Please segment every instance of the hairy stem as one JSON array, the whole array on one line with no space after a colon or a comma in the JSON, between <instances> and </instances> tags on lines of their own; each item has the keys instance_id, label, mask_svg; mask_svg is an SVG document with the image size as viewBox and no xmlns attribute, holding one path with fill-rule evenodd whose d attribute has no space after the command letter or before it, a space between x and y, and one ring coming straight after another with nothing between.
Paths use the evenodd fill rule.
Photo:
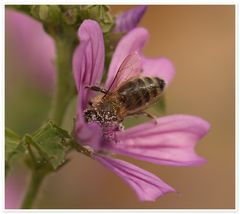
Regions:
<instances>
[{"instance_id":1,"label":"hairy stem","mask_svg":"<svg viewBox=\"0 0 240 214\"><path fill-rule=\"evenodd\" d=\"M55 89L55 93L53 97L52 106L50 113L50 119L52 119L57 126L61 126L63 121L66 110L69 104L75 93L75 85L73 80L72 71L72 57L74 49L77 43L76 40L76 36L74 30L73 32L66 30L67 33L73 33L69 35L63 32L60 32L54 36L56 48L56 62L57 80ZM22 208L28 209L32 207L40 188L43 181L46 176L52 169L49 172L48 164L44 164L39 166L38 162L32 157L32 161L36 164L32 167L31 179L25 196L22 204Z\"/></svg>"},{"instance_id":2,"label":"hairy stem","mask_svg":"<svg viewBox=\"0 0 240 214\"><path fill-rule=\"evenodd\" d=\"M23 200L21 208L24 209L28 209L32 208L34 202L41 186L42 182L44 178L48 171L42 170L37 169L32 171L30 183L28 186L28 188Z\"/></svg>"},{"instance_id":3,"label":"hairy stem","mask_svg":"<svg viewBox=\"0 0 240 214\"><path fill-rule=\"evenodd\" d=\"M57 76L57 80L56 85L55 94L53 98L52 106L50 114L50 118L54 121L55 124L59 126L61 125L64 118L64 115L66 110L69 103L73 97L75 92L75 87L72 75L72 57L74 49L75 46L73 42L69 42L67 39L59 38L57 39L56 40L56 50L57 56L56 60Z\"/></svg>"}]
</instances>

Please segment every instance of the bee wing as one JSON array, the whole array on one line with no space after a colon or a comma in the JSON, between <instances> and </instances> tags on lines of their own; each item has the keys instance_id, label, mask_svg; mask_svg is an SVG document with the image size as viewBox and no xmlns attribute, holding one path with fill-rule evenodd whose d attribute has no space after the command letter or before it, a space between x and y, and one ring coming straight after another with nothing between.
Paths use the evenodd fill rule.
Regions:
<instances>
[{"instance_id":1,"label":"bee wing","mask_svg":"<svg viewBox=\"0 0 240 214\"><path fill-rule=\"evenodd\" d=\"M110 86L108 90L108 92L111 91L116 91L122 83L134 77L136 77L140 75L142 68L141 70L142 65L141 62L141 58L137 52L134 52L126 57L120 66L115 77L114 77L113 81Z\"/></svg>"}]
</instances>

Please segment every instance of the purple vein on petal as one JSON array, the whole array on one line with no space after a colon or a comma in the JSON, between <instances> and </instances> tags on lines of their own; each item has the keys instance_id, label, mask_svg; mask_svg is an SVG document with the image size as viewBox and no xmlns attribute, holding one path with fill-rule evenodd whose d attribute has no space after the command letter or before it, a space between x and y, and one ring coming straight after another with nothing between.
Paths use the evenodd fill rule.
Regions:
<instances>
[{"instance_id":1,"label":"purple vein on petal","mask_svg":"<svg viewBox=\"0 0 240 214\"><path fill-rule=\"evenodd\" d=\"M203 136L207 134L209 127L208 123L200 118L192 116L182 115L176 115L174 116L170 116L159 118L157 125L151 121L151 122L140 125L129 129L124 132L118 134L119 142L115 144L106 144L104 149L117 153L133 157L134 158L151 162L157 164L177 166L189 166L198 165L206 162L205 159L196 154L195 149L196 144Z\"/></svg>"},{"instance_id":2,"label":"purple vein on petal","mask_svg":"<svg viewBox=\"0 0 240 214\"><path fill-rule=\"evenodd\" d=\"M102 31L99 25L96 21L90 20L85 20L81 25L78 32L80 43L76 49L73 56L73 72L76 86L79 92L80 85L84 86L80 92L82 99L82 107L86 109L87 101L92 94L89 90L85 89L85 86L98 85L102 77L104 62L104 56L105 54L103 36Z\"/></svg>"},{"instance_id":3,"label":"purple vein on petal","mask_svg":"<svg viewBox=\"0 0 240 214\"><path fill-rule=\"evenodd\" d=\"M124 180L135 192L138 196L141 201L154 201L159 197L163 195L168 192L175 192L175 191L172 187L165 183L163 181L153 174L134 165L130 163L121 160L110 158L111 157L96 156L95 158L107 168L116 174Z\"/></svg>"}]
</instances>

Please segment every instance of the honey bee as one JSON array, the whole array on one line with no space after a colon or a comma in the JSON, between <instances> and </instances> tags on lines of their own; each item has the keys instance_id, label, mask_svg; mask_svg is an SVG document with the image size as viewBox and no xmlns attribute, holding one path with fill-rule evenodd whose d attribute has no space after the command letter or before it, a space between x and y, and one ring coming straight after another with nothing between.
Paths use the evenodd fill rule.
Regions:
<instances>
[{"instance_id":1,"label":"honey bee","mask_svg":"<svg viewBox=\"0 0 240 214\"><path fill-rule=\"evenodd\" d=\"M110 124L119 124L123 121L125 117L135 115L139 115L143 114L152 118L150 114L144 111L152 104L158 101L163 92L165 87L165 82L161 78L155 77L142 76L141 63L141 59L138 53L132 53L126 57L120 66L108 90L95 86L87 86L89 89L100 92L89 104L91 105L84 111L84 117L87 122L99 122L102 126L106 127Z\"/></svg>"}]
</instances>

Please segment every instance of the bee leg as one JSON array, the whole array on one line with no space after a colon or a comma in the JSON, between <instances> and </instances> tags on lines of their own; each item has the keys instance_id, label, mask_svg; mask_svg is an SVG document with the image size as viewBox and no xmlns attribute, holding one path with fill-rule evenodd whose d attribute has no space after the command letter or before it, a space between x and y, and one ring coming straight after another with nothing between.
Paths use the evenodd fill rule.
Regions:
<instances>
[{"instance_id":1,"label":"bee leg","mask_svg":"<svg viewBox=\"0 0 240 214\"><path fill-rule=\"evenodd\" d=\"M155 124L157 125L158 123L157 118L153 115L145 111L142 111L134 114L135 116L139 115L143 115L151 119L153 119Z\"/></svg>"},{"instance_id":2,"label":"bee leg","mask_svg":"<svg viewBox=\"0 0 240 214\"><path fill-rule=\"evenodd\" d=\"M85 86L85 88L91 89L91 90L99 92L106 94L107 92L107 90L103 88L96 86Z\"/></svg>"},{"instance_id":3,"label":"bee leg","mask_svg":"<svg viewBox=\"0 0 240 214\"><path fill-rule=\"evenodd\" d=\"M140 112L147 117L148 117L154 120L154 122L157 126L158 122L156 116L153 115L145 111L144 112Z\"/></svg>"}]
</instances>

